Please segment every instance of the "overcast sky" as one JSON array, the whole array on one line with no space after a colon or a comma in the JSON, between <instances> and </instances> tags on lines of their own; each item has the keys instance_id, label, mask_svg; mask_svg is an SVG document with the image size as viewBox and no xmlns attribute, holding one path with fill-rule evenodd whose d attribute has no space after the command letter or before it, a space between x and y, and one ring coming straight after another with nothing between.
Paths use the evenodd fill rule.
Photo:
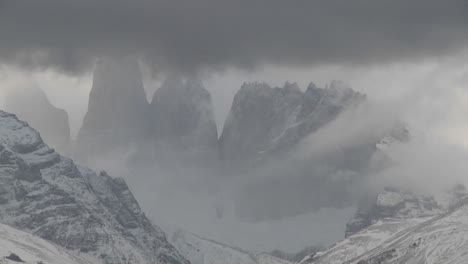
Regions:
<instances>
[{"instance_id":1,"label":"overcast sky","mask_svg":"<svg viewBox=\"0 0 468 264\"><path fill-rule=\"evenodd\" d=\"M92 72L96 59L104 55L131 54L140 57L145 71L145 87L150 98L168 72L199 73L213 98L219 131L228 112L234 95L243 82L264 81L279 87L287 81L296 81L304 90L310 81L322 87L332 80L340 79L359 91L366 93L371 100L394 112L417 131L422 131L452 144L468 148L468 1L464 0L194 0L48 0L34 1L0 0L0 109L5 90L28 86L40 86L55 106L65 109L69 113L73 136L77 133L87 108L88 96L92 83ZM403 157L422 156L420 151L406 153ZM449 150L432 160L448 157ZM263 232L269 242L270 229L266 228ZM308 226L308 221L298 218L294 220ZM294 248L299 247L303 241L295 241ZM427 164L427 159L421 158L419 164ZM313 242L318 242L323 236L317 236ZM318 232L319 225L310 228ZM253 225L252 230L262 228ZM419 171L407 170L414 174Z\"/></svg>"},{"instance_id":2,"label":"overcast sky","mask_svg":"<svg viewBox=\"0 0 468 264\"><path fill-rule=\"evenodd\" d=\"M264 80L278 86L285 81L299 81L304 87L310 80L322 85L333 79L343 79L355 88L381 97L400 95L405 90L432 80L427 86L435 86L436 78L464 65L468 36L468 3L463 0L358 0L346 1L334 0L300 1L266 0L202 0L194 1L172 0L99 0L64 1L54 0L30 1L0 0L0 64L8 66L0 74L0 81L3 88L33 79L37 84L47 91L53 102L71 112L75 131L86 105L86 99L90 86L90 74L97 56L128 53L142 57L151 74L146 83L149 92L157 88L164 73L168 71L196 71L204 74L208 88L212 91L220 124L226 114L233 94L244 81ZM35 71L34 78L25 78L25 71ZM448 84L438 84L449 87L458 85Z\"/></svg>"},{"instance_id":3,"label":"overcast sky","mask_svg":"<svg viewBox=\"0 0 468 264\"><path fill-rule=\"evenodd\" d=\"M72 72L88 70L94 57L99 55L119 52L134 53L142 56L156 69L174 69L190 71L203 69L218 70L231 66L249 68L267 64L297 65L352 64L382 63L396 61L416 61L453 54L465 48L467 37L467 5L465 0L354 0L350 1L332 0L299 0L294 2L281 0L202 0L194 1L172 0L99 0L64 1L58 0L28 1L0 0L0 59L4 62L20 64L24 67L43 67L52 66L61 71Z\"/></svg>"}]
</instances>

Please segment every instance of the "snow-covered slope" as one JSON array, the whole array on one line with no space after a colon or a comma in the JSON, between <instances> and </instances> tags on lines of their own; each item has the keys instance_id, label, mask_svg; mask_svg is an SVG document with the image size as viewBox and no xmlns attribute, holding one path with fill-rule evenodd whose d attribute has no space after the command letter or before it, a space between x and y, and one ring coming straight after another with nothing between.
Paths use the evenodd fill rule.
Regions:
<instances>
[{"instance_id":1,"label":"snow-covered slope","mask_svg":"<svg viewBox=\"0 0 468 264\"><path fill-rule=\"evenodd\" d=\"M375 248L394 235L401 231L419 224L428 219L429 218L415 218L411 219L390 219L378 221L373 225L353 235L338 243L326 251L317 253L315 256L306 258L300 263L303 264L309 263L318 264L341 264L348 260L358 257L366 252Z\"/></svg>"},{"instance_id":2,"label":"snow-covered slope","mask_svg":"<svg viewBox=\"0 0 468 264\"><path fill-rule=\"evenodd\" d=\"M0 224L0 264L8 264L19 263L16 261L10 260L8 257L12 254L17 256L27 264L35 264L39 263L50 264L89 264L93 263L72 255L68 251L40 238L33 235L2 224Z\"/></svg>"},{"instance_id":3,"label":"snow-covered slope","mask_svg":"<svg viewBox=\"0 0 468 264\"><path fill-rule=\"evenodd\" d=\"M396 188L387 188L382 192L374 195L370 198L366 197L361 201L354 218L346 225L346 237L350 236L380 220L388 218L401 219L405 219L430 216L440 215L448 210L447 205L439 202L433 197L428 195L417 195L407 191L402 191Z\"/></svg>"},{"instance_id":4,"label":"snow-covered slope","mask_svg":"<svg viewBox=\"0 0 468 264\"><path fill-rule=\"evenodd\" d=\"M5 99L5 109L18 115L23 120L27 121L39 131L44 139L53 147L61 151L69 151L70 143L70 131L68 114L62 109L57 108L53 106L42 89L38 87L21 88L15 88L8 92Z\"/></svg>"},{"instance_id":5,"label":"snow-covered slope","mask_svg":"<svg viewBox=\"0 0 468 264\"><path fill-rule=\"evenodd\" d=\"M289 262L264 253L251 253L238 248L231 247L212 240L206 239L192 233L181 231L177 231L172 237L172 242L182 255L188 259L193 264L292 264Z\"/></svg>"},{"instance_id":6,"label":"snow-covered slope","mask_svg":"<svg viewBox=\"0 0 468 264\"><path fill-rule=\"evenodd\" d=\"M373 224L340 242L329 249L316 255L305 258L301 263L325 264L384 264L411 263L415 264L458 263L468 263L468 206L466 196L461 194L459 186L449 193L447 203L437 202L431 197L418 196L400 192L388 190L377 196L376 204L380 210L375 211L371 218L376 220Z\"/></svg>"},{"instance_id":7,"label":"snow-covered slope","mask_svg":"<svg viewBox=\"0 0 468 264\"><path fill-rule=\"evenodd\" d=\"M104 263L136 263L140 264L151 263L166 263L177 264L188 263L166 239L165 234L156 226L152 225L140 208L124 181L112 178L104 172L97 174L86 168L79 167L71 160L58 154L43 142L38 132L33 129L14 115L0 111L0 222L31 233L75 252L83 258L99 259Z\"/></svg>"},{"instance_id":8,"label":"snow-covered slope","mask_svg":"<svg viewBox=\"0 0 468 264\"><path fill-rule=\"evenodd\" d=\"M342 263L377 264L395 264L399 263L412 264L418 264L422 263L433 264L443 264L447 263L456 264L461 264L468 263L468 205L465 205L455 210L434 218L396 234L374 249L367 252L356 258Z\"/></svg>"}]
</instances>

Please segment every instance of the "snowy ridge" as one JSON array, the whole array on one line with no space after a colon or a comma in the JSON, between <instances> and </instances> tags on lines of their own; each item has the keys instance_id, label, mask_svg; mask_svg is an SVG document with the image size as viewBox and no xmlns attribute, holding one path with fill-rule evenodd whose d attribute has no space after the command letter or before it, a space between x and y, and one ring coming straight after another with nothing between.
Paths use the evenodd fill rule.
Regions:
<instances>
[{"instance_id":1,"label":"snowy ridge","mask_svg":"<svg viewBox=\"0 0 468 264\"><path fill-rule=\"evenodd\" d=\"M42 89L38 87L21 88L16 88L11 90L7 93L5 101L5 107L7 111L14 112L22 119L27 121L39 131L40 131L42 137L50 144L61 151L68 151L71 139L70 138L70 131L68 114L65 110L54 107L51 103Z\"/></svg>"},{"instance_id":2,"label":"snowy ridge","mask_svg":"<svg viewBox=\"0 0 468 264\"><path fill-rule=\"evenodd\" d=\"M409 263L415 264L426 263L468 263L468 210L466 189L457 185L452 191L446 193L449 202L436 204L434 198L414 195L402 192L398 192L394 189L385 191L376 197L376 205L385 207L371 216L376 219L374 223L321 253L306 258L300 263L326 264L386 264ZM392 208L386 211L385 208Z\"/></svg>"},{"instance_id":3,"label":"snowy ridge","mask_svg":"<svg viewBox=\"0 0 468 264\"><path fill-rule=\"evenodd\" d=\"M428 218L417 218L413 219L392 219L382 220L350 237L349 237L333 246L329 249L323 252L318 253L312 257L307 257L300 263L303 264L309 263L318 264L340 264L346 261L357 257L364 253L377 247L386 240L393 236L393 235L406 229L424 222Z\"/></svg>"},{"instance_id":4,"label":"snowy ridge","mask_svg":"<svg viewBox=\"0 0 468 264\"><path fill-rule=\"evenodd\" d=\"M468 206L465 205L460 208L440 216L431 219L416 226L409 228L404 231L397 234L375 248L356 258L343 263L375 264L374 263L388 264L405 263L409 264L428 263L445 263L462 264L468 262Z\"/></svg>"},{"instance_id":5,"label":"snowy ridge","mask_svg":"<svg viewBox=\"0 0 468 264\"><path fill-rule=\"evenodd\" d=\"M436 216L445 213L466 195L466 189L462 186L457 186L451 190L436 196L425 195L419 194L415 194L409 191L403 191L397 188L386 187L384 191L370 197L363 198L359 205L356 213L353 219L347 223L345 236L348 237L373 224L380 220L389 218L396 219L401 219L418 218Z\"/></svg>"},{"instance_id":6,"label":"snowy ridge","mask_svg":"<svg viewBox=\"0 0 468 264\"><path fill-rule=\"evenodd\" d=\"M18 230L2 224L0 224L0 264L6 264L19 263L7 258L6 257L13 253L14 254L27 264L36 264L40 262L50 264L85 264L98 263L96 262L90 262L72 255L68 251L35 236Z\"/></svg>"},{"instance_id":7,"label":"snowy ridge","mask_svg":"<svg viewBox=\"0 0 468 264\"><path fill-rule=\"evenodd\" d=\"M112 178L104 172L97 174L90 170L76 166L73 161L58 154L43 142L38 132L31 128L24 122L17 119L15 115L0 111L0 222L31 233L73 251L82 258L91 259L98 259L103 263L172 263L188 263L166 239L165 235L158 227L151 224L144 214L123 180Z\"/></svg>"},{"instance_id":8,"label":"snowy ridge","mask_svg":"<svg viewBox=\"0 0 468 264\"><path fill-rule=\"evenodd\" d=\"M264 253L256 253L248 252L238 248L231 247L215 241L203 238L190 232L178 231L172 236L172 242L179 251L193 264L271 264L292 264L289 262Z\"/></svg>"}]
</instances>

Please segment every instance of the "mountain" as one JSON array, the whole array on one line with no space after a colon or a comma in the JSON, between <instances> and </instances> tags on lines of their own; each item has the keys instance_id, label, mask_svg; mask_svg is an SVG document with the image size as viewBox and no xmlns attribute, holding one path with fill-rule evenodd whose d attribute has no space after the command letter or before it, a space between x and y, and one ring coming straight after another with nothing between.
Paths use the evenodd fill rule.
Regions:
<instances>
[{"instance_id":1,"label":"mountain","mask_svg":"<svg viewBox=\"0 0 468 264\"><path fill-rule=\"evenodd\" d=\"M172 237L171 241L181 253L185 257L193 264L274 264L293 264L290 262L286 261L265 253L255 253L232 247L207 239L186 231L177 231Z\"/></svg>"},{"instance_id":2,"label":"mountain","mask_svg":"<svg viewBox=\"0 0 468 264\"><path fill-rule=\"evenodd\" d=\"M153 136L155 143L155 152L162 155L172 151L178 155L182 155L188 160L198 159L207 161L216 162L218 146L218 137L212 102L210 93L205 89L201 80L195 77L191 77L185 78L179 75L171 75L165 81L159 89L154 94L151 104L151 112L153 132Z\"/></svg>"},{"instance_id":3,"label":"mountain","mask_svg":"<svg viewBox=\"0 0 468 264\"><path fill-rule=\"evenodd\" d=\"M377 263L386 264L406 263L407 264L430 263L447 263L460 264L468 262L468 226L468 206L464 205L456 210L447 213L438 217L433 218L397 234L375 248L358 257L357 259L349 261L348 263L371 264Z\"/></svg>"},{"instance_id":4,"label":"mountain","mask_svg":"<svg viewBox=\"0 0 468 264\"><path fill-rule=\"evenodd\" d=\"M26 121L36 128L40 132L42 137L54 147L61 151L68 151L70 143L70 131L68 115L63 109L59 109L52 105L43 90L37 87L30 87L26 88L17 88L8 92L5 99L5 110L16 113L19 117Z\"/></svg>"},{"instance_id":5,"label":"mountain","mask_svg":"<svg viewBox=\"0 0 468 264\"><path fill-rule=\"evenodd\" d=\"M273 88L264 83L252 83L244 84L235 96L220 138L220 148L222 157L230 162L247 162L258 159L270 153L281 152L294 146L302 139L335 118L345 108L352 104L361 102L365 100L365 96L348 88L343 87L339 82L333 82L329 88L323 89L310 84L306 92L302 92L296 84L286 83L283 88Z\"/></svg>"},{"instance_id":6,"label":"mountain","mask_svg":"<svg viewBox=\"0 0 468 264\"><path fill-rule=\"evenodd\" d=\"M91 170L77 165L70 159L62 156L46 145L38 133L14 115L0 111L0 222L33 234L75 252L78 257L93 260L97 259L104 264L132 263L139 264L151 263L184 264L188 263L167 240L165 234L159 227L152 225L140 208L123 179L112 178L104 172L97 174Z\"/></svg>"},{"instance_id":7,"label":"mountain","mask_svg":"<svg viewBox=\"0 0 468 264\"><path fill-rule=\"evenodd\" d=\"M40 263L55 264L89 264L93 263L72 255L70 252L49 242L30 234L10 227L2 224L0 224L0 263L5 264L11 264L21 262L28 264L36 264Z\"/></svg>"},{"instance_id":8,"label":"mountain","mask_svg":"<svg viewBox=\"0 0 468 264\"><path fill-rule=\"evenodd\" d=\"M205 161L216 162L218 152L218 136L210 93L204 87L201 80L193 76L185 77L175 74L169 76L159 89L155 92L150 105L147 101L138 60L134 57L128 56L101 58L97 63L93 78L93 84L89 97L88 111L78 134L75 146L75 152L79 158L87 163L99 163L99 159L108 159L109 155L122 155L124 160L132 163L145 162L152 165L156 159L163 165L182 158L183 162L192 161L196 163L200 160Z\"/></svg>"},{"instance_id":9,"label":"mountain","mask_svg":"<svg viewBox=\"0 0 468 264\"><path fill-rule=\"evenodd\" d=\"M448 212L434 217L418 218L396 220L390 219L378 222L338 244L314 259L305 259L302 263L324 263L331 264L336 263L345 264L395 264L399 263L412 264L426 263L430 264L443 263L449 263L460 264L468 262L468 219L468 205L464 205Z\"/></svg>"},{"instance_id":10,"label":"mountain","mask_svg":"<svg viewBox=\"0 0 468 264\"><path fill-rule=\"evenodd\" d=\"M387 188L384 191L369 198L367 197L362 199L359 204L357 211L353 219L347 223L345 237L348 237L373 224L380 220L387 218L401 219L421 217L432 216L439 215L447 210L442 204L438 203L434 197L427 195L416 195L412 193L399 190L395 188Z\"/></svg>"},{"instance_id":11,"label":"mountain","mask_svg":"<svg viewBox=\"0 0 468 264\"><path fill-rule=\"evenodd\" d=\"M293 253L289 253L279 250L274 250L270 253L271 255L279 258L285 260L295 263L299 262L308 256L313 255L322 250L322 247L318 246L309 246L304 248L298 252Z\"/></svg>"},{"instance_id":12,"label":"mountain","mask_svg":"<svg viewBox=\"0 0 468 264\"><path fill-rule=\"evenodd\" d=\"M388 139L403 141L408 139L408 130L399 124L387 125L394 121L380 120L382 129L367 128L368 124L361 121L369 117L365 113L372 109L365 96L349 88L341 82L335 81L325 88L319 88L311 83L304 93L296 84L287 83L283 88L273 88L263 83L244 84L235 96L220 139L220 152L226 166L234 171L233 175L243 174L251 180L242 187L235 199L237 216L244 221L254 222L271 220L313 212L325 207L342 208L352 206L355 199L352 188L360 185L367 175L369 166L374 156ZM354 130L363 131L359 134L352 134Z\"/></svg>"},{"instance_id":13,"label":"mountain","mask_svg":"<svg viewBox=\"0 0 468 264\"><path fill-rule=\"evenodd\" d=\"M75 147L78 157L92 159L92 156L97 156L110 153L117 150L128 152L149 138L148 109L148 104L142 80L142 76L137 59L129 56L121 56L123 57L102 58L97 63L93 78L93 83L89 98L88 110L84 118L82 126L78 134Z\"/></svg>"},{"instance_id":14,"label":"mountain","mask_svg":"<svg viewBox=\"0 0 468 264\"><path fill-rule=\"evenodd\" d=\"M465 189L458 186L452 190L437 197L433 196L417 195L392 189L388 189L377 196L376 205L372 206L374 213L374 219L371 224L325 251L305 258L301 263L326 264L386 264L407 263L411 264L428 263L468 263L467 251L468 241L466 240L468 219L468 202Z\"/></svg>"}]
</instances>

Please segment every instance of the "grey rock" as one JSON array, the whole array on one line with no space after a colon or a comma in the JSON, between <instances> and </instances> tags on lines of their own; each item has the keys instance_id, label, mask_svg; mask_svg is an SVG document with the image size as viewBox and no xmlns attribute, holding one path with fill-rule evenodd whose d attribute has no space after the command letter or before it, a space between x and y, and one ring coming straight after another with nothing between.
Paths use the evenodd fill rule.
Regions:
<instances>
[{"instance_id":1,"label":"grey rock","mask_svg":"<svg viewBox=\"0 0 468 264\"><path fill-rule=\"evenodd\" d=\"M154 95L151 104L151 112L153 131L153 137L155 144L155 152L160 155L164 155L174 151L174 155L181 156L188 161L201 160L215 162L216 160L218 147L217 146L218 135L210 93L205 89L201 80L195 77L191 77L185 78L179 75L170 75Z\"/></svg>"},{"instance_id":2,"label":"grey rock","mask_svg":"<svg viewBox=\"0 0 468 264\"><path fill-rule=\"evenodd\" d=\"M301 91L296 84L286 83L283 88L272 88L264 83L250 83L243 85L234 98L231 109L226 121L219 141L222 158L230 162L241 163L255 161L275 153L281 153L297 145L299 141L333 119L344 109L352 103L359 103L365 100L365 96L348 88L338 88L335 84L326 89L317 88L314 84L310 84L306 92Z\"/></svg>"},{"instance_id":3,"label":"grey rock","mask_svg":"<svg viewBox=\"0 0 468 264\"><path fill-rule=\"evenodd\" d=\"M75 252L81 257L88 259L97 259L106 264L124 263L145 264L154 263L189 264L167 240L163 231L151 223L142 211L123 179L115 179L103 172L96 174L92 170L78 166L71 160L56 153L44 143L38 133L13 115L0 111L0 222L31 233Z\"/></svg>"},{"instance_id":4,"label":"grey rock","mask_svg":"<svg viewBox=\"0 0 468 264\"><path fill-rule=\"evenodd\" d=\"M336 148L328 152L315 155L297 157L293 152L302 145L303 140L339 116L344 110L361 104L366 100L365 96L335 82L327 88L319 88L311 83L304 93L295 84L287 83L281 88L273 88L263 83L244 84L234 98L231 110L225 124L219 141L221 154L228 171L234 169L234 174L238 174L238 168L245 169L240 173L244 173L253 180L240 190L236 202L236 215L246 221L264 221L311 212L324 207L335 207L340 208L351 205L352 201L349 187L359 179L376 149L376 144L381 139L373 138L364 143Z\"/></svg>"},{"instance_id":5,"label":"grey rock","mask_svg":"<svg viewBox=\"0 0 468 264\"><path fill-rule=\"evenodd\" d=\"M89 100L88 110L77 138L75 149L77 154L80 158L104 155L116 150L126 150L137 146L149 138L148 109L148 104L143 84L142 77L137 59L129 56L123 56L121 57L103 58L97 63L93 79L93 85L90 93Z\"/></svg>"}]
</instances>

